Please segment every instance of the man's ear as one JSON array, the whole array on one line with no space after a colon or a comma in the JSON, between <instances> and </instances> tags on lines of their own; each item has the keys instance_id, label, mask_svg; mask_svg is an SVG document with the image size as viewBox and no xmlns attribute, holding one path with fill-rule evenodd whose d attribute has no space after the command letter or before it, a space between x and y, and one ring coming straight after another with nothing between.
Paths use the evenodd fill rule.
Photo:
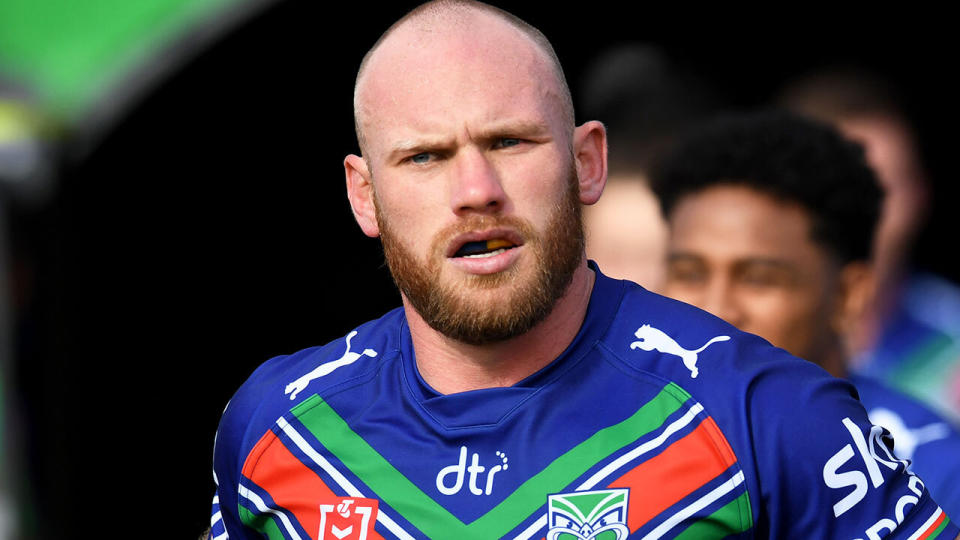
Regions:
<instances>
[{"instance_id":1,"label":"man's ear","mask_svg":"<svg viewBox=\"0 0 960 540\"><path fill-rule=\"evenodd\" d=\"M573 150L579 181L580 199L583 204L591 205L597 201L602 193L607 177L607 140L605 128L600 121L589 121L575 128L573 136Z\"/></svg>"},{"instance_id":2,"label":"man's ear","mask_svg":"<svg viewBox=\"0 0 960 540\"><path fill-rule=\"evenodd\" d=\"M345 158L344 163L347 193L354 217L364 233L370 237L378 237L380 233L375 211L374 188L370 171L364 159L359 156L351 154Z\"/></svg>"},{"instance_id":3,"label":"man's ear","mask_svg":"<svg viewBox=\"0 0 960 540\"><path fill-rule=\"evenodd\" d=\"M861 261L854 261L843 266L840 273L839 296L832 324L835 332L842 337L848 346L857 339L860 326L865 319L869 309L873 308L873 299L875 272L869 263Z\"/></svg>"}]
</instances>

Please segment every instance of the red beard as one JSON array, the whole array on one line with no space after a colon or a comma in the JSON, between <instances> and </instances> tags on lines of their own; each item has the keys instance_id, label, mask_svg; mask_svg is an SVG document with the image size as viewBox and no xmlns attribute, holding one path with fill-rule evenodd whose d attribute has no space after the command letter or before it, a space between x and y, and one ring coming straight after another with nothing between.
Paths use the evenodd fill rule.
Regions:
<instances>
[{"instance_id":1,"label":"red beard","mask_svg":"<svg viewBox=\"0 0 960 540\"><path fill-rule=\"evenodd\" d=\"M549 315L557 301L566 292L576 269L582 262L584 242L578 178L572 169L567 192L555 209L544 230L538 233L528 221L522 218L493 215L472 215L442 230L434 237L427 262L420 261L403 246L398 235L381 213L379 203L375 205L385 257L395 282L417 312L432 328L448 337L467 344L479 345L506 340L527 332ZM535 261L534 272L525 272L517 266L495 274L465 276L459 283L440 283L440 266L446 257L445 249L453 238L465 232L490 229L496 227L514 228L524 239L524 246L532 251ZM479 294L485 290L501 289L495 295Z\"/></svg>"}]
</instances>

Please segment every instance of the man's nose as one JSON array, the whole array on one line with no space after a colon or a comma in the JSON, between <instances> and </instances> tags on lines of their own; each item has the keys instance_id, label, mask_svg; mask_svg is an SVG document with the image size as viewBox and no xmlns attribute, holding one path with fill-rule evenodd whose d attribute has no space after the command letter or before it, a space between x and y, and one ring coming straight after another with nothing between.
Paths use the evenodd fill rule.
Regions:
<instances>
[{"instance_id":1,"label":"man's nose","mask_svg":"<svg viewBox=\"0 0 960 540\"><path fill-rule=\"evenodd\" d=\"M500 212L503 208L506 197L498 170L483 152L478 149L468 147L461 150L456 158L451 185L451 205L454 212L459 215L470 213L493 213Z\"/></svg>"}]
</instances>

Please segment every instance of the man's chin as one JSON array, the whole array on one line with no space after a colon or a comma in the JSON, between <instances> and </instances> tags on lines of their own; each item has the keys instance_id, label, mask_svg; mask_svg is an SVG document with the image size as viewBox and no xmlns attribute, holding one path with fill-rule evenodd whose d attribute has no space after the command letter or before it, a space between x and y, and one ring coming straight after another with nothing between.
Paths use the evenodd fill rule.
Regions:
<instances>
[{"instance_id":1,"label":"man's chin","mask_svg":"<svg viewBox=\"0 0 960 540\"><path fill-rule=\"evenodd\" d=\"M553 305L543 305L550 302L541 294L531 293L537 288L536 279L519 280L514 275L503 278L500 273L439 282L430 301L425 305L419 302L411 302L414 308L432 328L452 339L472 345L483 345L507 340L529 330L546 315L544 308L550 309ZM422 312L417 303L425 308Z\"/></svg>"},{"instance_id":2,"label":"man's chin","mask_svg":"<svg viewBox=\"0 0 960 540\"><path fill-rule=\"evenodd\" d=\"M530 275L521 276L519 272L512 271L492 274L449 276L437 281L437 291L443 298L447 308L474 313L501 312L503 316L508 316L513 306L524 301L531 288L536 286L535 281Z\"/></svg>"}]
</instances>

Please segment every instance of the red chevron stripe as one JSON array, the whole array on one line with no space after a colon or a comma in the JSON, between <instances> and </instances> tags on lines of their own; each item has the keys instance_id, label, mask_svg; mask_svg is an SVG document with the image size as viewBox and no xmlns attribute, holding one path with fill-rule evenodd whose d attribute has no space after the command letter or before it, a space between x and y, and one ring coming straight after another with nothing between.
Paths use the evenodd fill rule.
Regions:
<instances>
[{"instance_id":1,"label":"red chevron stripe","mask_svg":"<svg viewBox=\"0 0 960 540\"><path fill-rule=\"evenodd\" d=\"M712 418L707 417L694 431L675 442L657 456L640 464L610 484L611 488L631 487L628 516L628 525L632 533L668 508L721 474L738 460Z\"/></svg>"},{"instance_id":2,"label":"red chevron stripe","mask_svg":"<svg viewBox=\"0 0 960 540\"><path fill-rule=\"evenodd\" d=\"M318 539L320 519L319 507L316 503L317 499L327 500L339 498L323 481L317 474L293 455L272 431L268 431L258 442L248 456L244 464L242 474L258 486L267 491L275 503L291 512L312 539ZM372 540L384 540L372 527L367 537Z\"/></svg>"}]
</instances>

